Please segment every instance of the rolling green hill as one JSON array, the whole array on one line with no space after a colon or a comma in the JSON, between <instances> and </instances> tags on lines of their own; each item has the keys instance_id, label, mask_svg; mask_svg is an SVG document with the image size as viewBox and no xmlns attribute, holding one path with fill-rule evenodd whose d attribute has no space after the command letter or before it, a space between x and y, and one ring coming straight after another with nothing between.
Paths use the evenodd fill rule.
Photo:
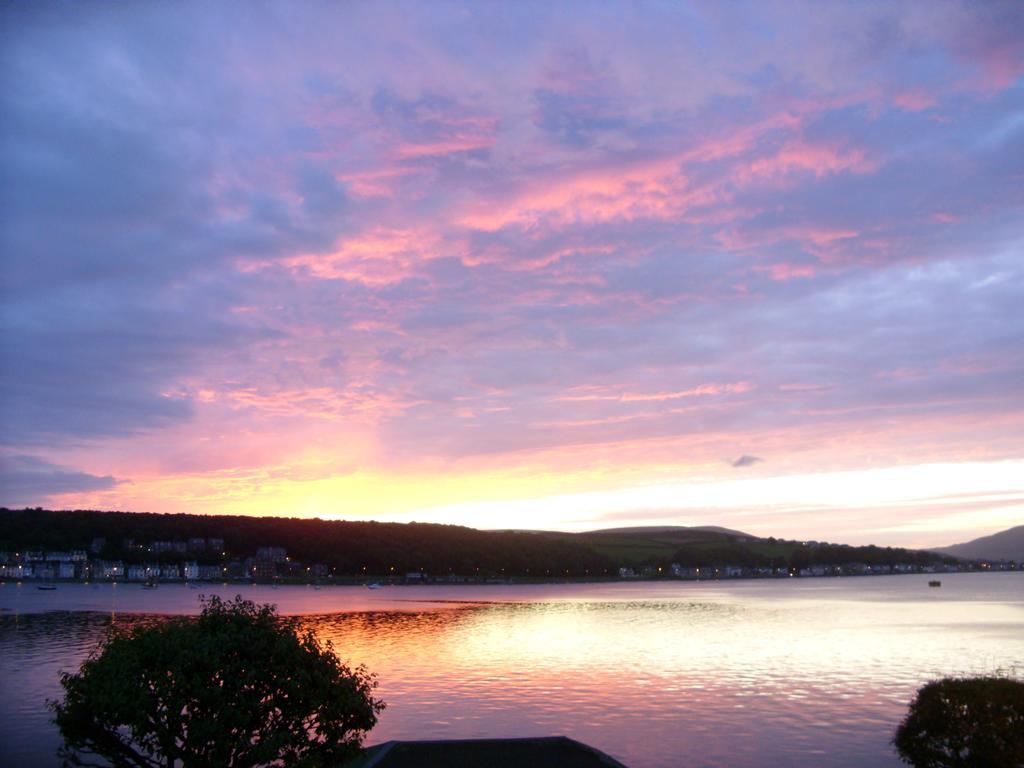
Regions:
<instances>
[{"instance_id":1,"label":"rolling green hill","mask_svg":"<svg viewBox=\"0 0 1024 768\"><path fill-rule=\"evenodd\" d=\"M548 534L582 544L617 563L626 566L667 564L680 549L730 546L740 541L751 541L755 538L737 531L711 527L664 526L660 527L617 528L573 534Z\"/></svg>"},{"instance_id":2,"label":"rolling green hill","mask_svg":"<svg viewBox=\"0 0 1024 768\"><path fill-rule=\"evenodd\" d=\"M714 526L688 527L676 526L607 529L575 534L547 534L582 544L623 567L667 566L670 562L688 566L802 567L817 565L837 565L854 562L869 565L894 565L900 563L924 565L939 560L954 562L953 558L928 552L871 546L852 547L848 545L760 538L740 531Z\"/></svg>"}]
</instances>

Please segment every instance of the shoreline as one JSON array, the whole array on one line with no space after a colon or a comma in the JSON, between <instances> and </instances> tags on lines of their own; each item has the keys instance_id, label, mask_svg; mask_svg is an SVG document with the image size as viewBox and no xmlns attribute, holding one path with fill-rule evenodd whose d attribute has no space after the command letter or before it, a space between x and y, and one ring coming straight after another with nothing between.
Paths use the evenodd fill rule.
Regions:
<instances>
[{"instance_id":1,"label":"shoreline","mask_svg":"<svg viewBox=\"0 0 1024 768\"><path fill-rule=\"evenodd\" d=\"M162 587L200 588L204 586L267 586L272 588L303 586L316 588L343 587L386 588L512 586L590 584L631 584L769 581L785 582L799 580L866 578L885 576L927 576L940 578L947 576L966 574L1024 573L1024 566L1011 563L1003 567L988 568L974 567L958 570L936 571L903 571L856 573L783 573L764 575L660 576L532 578L528 577L477 579L466 577L455 580L444 579L430 580L397 580L384 577L339 577L316 581L279 579L275 580L250 579L212 580L157 580L156 585ZM147 582L136 580L92 580L49 578L0 579L0 587L12 584L38 587L49 585L115 586L145 586Z\"/></svg>"}]
</instances>

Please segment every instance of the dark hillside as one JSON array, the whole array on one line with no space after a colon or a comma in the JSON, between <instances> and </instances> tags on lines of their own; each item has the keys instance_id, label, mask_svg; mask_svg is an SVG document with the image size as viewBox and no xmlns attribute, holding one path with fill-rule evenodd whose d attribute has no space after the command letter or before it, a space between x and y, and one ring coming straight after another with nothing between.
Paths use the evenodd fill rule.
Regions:
<instances>
[{"instance_id":1,"label":"dark hillside","mask_svg":"<svg viewBox=\"0 0 1024 768\"><path fill-rule=\"evenodd\" d=\"M975 539L971 541L937 549L935 551L960 558L972 560L1012 560L1018 562L1024 562L1024 525L1020 525L995 534Z\"/></svg>"},{"instance_id":2,"label":"dark hillside","mask_svg":"<svg viewBox=\"0 0 1024 768\"><path fill-rule=\"evenodd\" d=\"M428 524L331 521L276 517L214 516L85 511L0 510L0 549L87 549L95 537L107 540L102 555L129 561L152 557L145 552L125 548L126 538L143 545L156 541L185 541L194 537L223 537L227 556L245 557L253 555L258 547L284 547L292 558L334 566L339 573L402 573L421 570L433 574L459 573L469 575L578 576L611 574L615 566L609 559L578 543L542 534L519 532L487 532L464 527Z\"/></svg>"}]
</instances>

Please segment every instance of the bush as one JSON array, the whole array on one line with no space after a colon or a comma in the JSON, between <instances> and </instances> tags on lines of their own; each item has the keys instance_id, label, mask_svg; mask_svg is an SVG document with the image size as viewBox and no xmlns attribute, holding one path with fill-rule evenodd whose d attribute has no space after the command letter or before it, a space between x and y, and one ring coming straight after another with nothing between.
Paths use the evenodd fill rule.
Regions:
<instances>
[{"instance_id":1,"label":"bush","mask_svg":"<svg viewBox=\"0 0 1024 768\"><path fill-rule=\"evenodd\" d=\"M893 742L901 759L916 768L1024 768L1024 682L1002 677L980 677L976 678L948 678L928 683L919 690L896 734Z\"/></svg>"},{"instance_id":2,"label":"bush","mask_svg":"<svg viewBox=\"0 0 1024 768\"><path fill-rule=\"evenodd\" d=\"M273 606L258 606L239 597L227 603L214 596L204 600L199 618L181 617L116 633L74 673L61 674L64 701L50 703L65 744L61 751L67 765L88 765L89 756L98 756L118 767L229 766L236 768L271 765L296 766L337 765L360 751L364 736L375 724L384 705L370 695L377 682L362 667L351 669L339 661L330 645L321 645L311 632L297 633L294 622L277 617Z\"/></svg>"}]
</instances>

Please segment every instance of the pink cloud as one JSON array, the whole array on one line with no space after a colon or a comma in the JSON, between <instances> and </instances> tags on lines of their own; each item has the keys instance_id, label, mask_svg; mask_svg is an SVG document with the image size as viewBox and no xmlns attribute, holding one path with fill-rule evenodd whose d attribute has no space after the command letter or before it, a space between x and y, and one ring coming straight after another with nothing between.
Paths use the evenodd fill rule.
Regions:
<instances>
[{"instance_id":1,"label":"pink cloud","mask_svg":"<svg viewBox=\"0 0 1024 768\"><path fill-rule=\"evenodd\" d=\"M705 397L729 394L741 394L752 391L756 388L752 382L741 381L733 383L717 384L708 384L684 390L648 393L624 391L613 393L606 392L603 387L594 392L586 392L590 387L575 388L576 390L583 389L582 393L565 395L554 398L558 401L570 402L605 401L628 402L657 402L696 397Z\"/></svg>"},{"instance_id":2,"label":"pink cloud","mask_svg":"<svg viewBox=\"0 0 1024 768\"><path fill-rule=\"evenodd\" d=\"M231 387L219 394L219 399L231 408L248 409L258 414L268 416L289 416L315 420L342 422L353 420L375 421L396 415L424 402L401 397L372 384L361 385L357 383L343 388L317 387L302 389L276 389L252 387Z\"/></svg>"},{"instance_id":3,"label":"pink cloud","mask_svg":"<svg viewBox=\"0 0 1024 768\"><path fill-rule=\"evenodd\" d=\"M864 150L857 148L842 149L837 147L794 140L787 143L774 153L754 159L744 168L739 168L736 177L742 183L749 183L759 180L779 180L796 173L809 173L816 177L845 172L860 174L870 173L877 168L877 163L869 158Z\"/></svg>"},{"instance_id":4,"label":"pink cloud","mask_svg":"<svg viewBox=\"0 0 1024 768\"><path fill-rule=\"evenodd\" d=\"M329 253L296 255L283 258L279 263L291 269L318 279L344 279L377 286L395 283L415 272L432 253L436 253L441 240L439 233L427 228L401 229L378 227L353 237L342 238L337 249Z\"/></svg>"},{"instance_id":5,"label":"pink cloud","mask_svg":"<svg viewBox=\"0 0 1024 768\"><path fill-rule=\"evenodd\" d=\"M892 102L903 110L914 112L925 110L935 106L938 102L937 96L922 89L908 89L895 92L892 96Z\"/></svg>"},{"instance_id":6,"label":"pink cloud","mask_svg":"<svg viewBox=\"0 0 1024 768\"><path fill-rule=\"evenodd\" d=\"M615 169L581 171L543 180L533 188L498 203L492 202L484 206L478 206L458 218L459 224L471 229L494 231L510 224L534 225L543 219L547 223L595 222L617 219L666 218L688 204L708 204L714 200L702 191L685 191L685 180L679 177L676 165L671 159L650 163L634 163Z\"/></svg>"},{"instance_id":7,"label":"pink cloud","mask_svg":"<svg viewBox=\"0 0 1024 768\"><path fill-rule=\"evenodd\" d=\"M532 228L543 222L547 226L616 221L673 221L685 216L699 221L703 216L734 217L739 214L729 209L737 189L756 184L795 185L802 174L816 179L841 173L866 174L876 171L880 165L865 149L808 142L797 137L786 140L779 148L763 152L758 145L763 138L781 130L792 133L798 130L804 118L784 111L761 122L738 128L723 136L705 139L682 151L667 152L653 158L625 159L613 165L606 164L571 171L543 172L535 182L456 214L454 221L467 228L492 232L513 224ZM723 163L722 170L708 178L704 172L698 182L697 170L709 163Z\"/></svg>"},{"instance_id":8,"label":"pink cloud","mask_svg":"<svg viewBox=\"0 0 1024 768\"><path fill-rule=\"evenodd\" d=\"M782 282L797 279L813 277L815 273L815 269L809 265L805 265L781 263L774 263L764 266L759 266L755 267L755 271L760 271L767 272L772 280Z\"/></svg>"},{"instance_id":9,"label":"pink cloud","mask_svg":"<svg viewBox=\"0 0 1024 768\"><path fill-rule=\"evenodd\" d=\"M745 227L742 223L734 227L716 232L716 240L729 250L757 250L773 244L794 241L802 244L805 249L826 264L842 263L844 256L853 244L859 244L861 233L853 230L824 228L813 224L755 228ZM773 280L783 281L800 277L812 277L815 273L815 265L787 262L774 262L755 265L753 270L769 274Z\"/></svg>"},{"instance_id":10,"label":"pink cloud","mask_svg":"<svg viewBox=\"0 0 1024 768\"><path fill-rule=\"evenodd\" d=\"M440 137L415 141L401 141L394 145L393 154L400 160L405 160L430 157L437 157L487 149L495 145L498 120L492 117L468 116L434 115L435 119L444 120L444 126Z\"/></svg>"},{"instance_id":11,"label":"pink cloud","mask_svg":"<svg viewBox=\"0 0 1024 768\"><path fill-rule=\"evenodd\" d=\"M385 197L394 198L398 195L397 182L405 178L417 175L421 170L411 166L384 166L368 170L347 172L339 175L338 180L346 183L354 195L361 197Z\"/></svg>"}]
</instances>

